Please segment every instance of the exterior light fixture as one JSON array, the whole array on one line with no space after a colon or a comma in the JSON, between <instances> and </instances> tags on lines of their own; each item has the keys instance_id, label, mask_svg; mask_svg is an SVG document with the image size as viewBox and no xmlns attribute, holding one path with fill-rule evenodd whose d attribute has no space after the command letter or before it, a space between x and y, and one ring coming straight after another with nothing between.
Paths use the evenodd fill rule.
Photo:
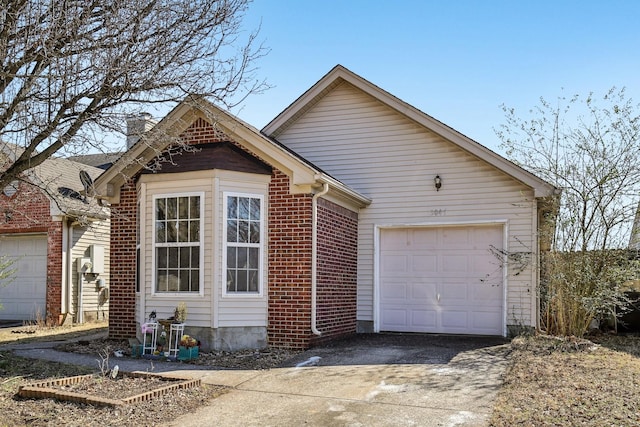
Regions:
<instances>
[{"instance_id":1,"label":"exterior light fixture","mask_svg":"<svg viewBox=\"0 0 640 427\"><path fill-rule=\"evenodd\" d=\"M13 217L13 213L12 211L7 209L4 213L5 217L5 222L7 222L11 221Z\"/></svg>"},{"instance_id":2,"label":"exterior light fixture","mask_svg":"<svg viewBox=\"0 0 640 427\"><path fill-rule=\"evenodd\" d=\"M440 176L438 175L436 175L434 179L434 184L437 192L441 188L442 184L442 180Z\"/></svg>"}]
</instances>

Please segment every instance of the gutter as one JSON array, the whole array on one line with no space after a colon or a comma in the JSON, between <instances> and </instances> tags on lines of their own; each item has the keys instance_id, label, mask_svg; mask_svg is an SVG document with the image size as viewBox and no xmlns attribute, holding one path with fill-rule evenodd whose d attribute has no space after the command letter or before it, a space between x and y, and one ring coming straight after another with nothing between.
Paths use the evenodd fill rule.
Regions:
<instances>
[{"instance_id":1,"label":"gutter","mask_svg":"<svg viewBox=\"0 0 640 427\"><path fill-rule=\"evenodd\" d=\"M322 196L328 193L329 189L329 185L327 182L323 182L323 189L312 197L312 265L311 302L311 331L316 335L320 337L321 333L317 328L317 250L317 225L318 221L317 206L317 200Z\"/></svg>"}]
</instances>

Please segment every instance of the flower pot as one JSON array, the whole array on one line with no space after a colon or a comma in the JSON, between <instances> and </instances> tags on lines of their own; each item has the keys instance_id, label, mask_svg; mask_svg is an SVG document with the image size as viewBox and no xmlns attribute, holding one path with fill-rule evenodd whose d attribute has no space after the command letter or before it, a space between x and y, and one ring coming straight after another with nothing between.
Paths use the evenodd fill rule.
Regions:
<instances>
[{"instance_id":1,"label":"flower pot","mask_svg":"<svg viewBox=\"0 0 640 427\"><path fill-rule=\"evenodd\" d=\"M179 346L178 360L183 361L195 359L197 358L199 353L199 349L197 346L193 347L191 347Z\"/></svg>"}]
</instances>

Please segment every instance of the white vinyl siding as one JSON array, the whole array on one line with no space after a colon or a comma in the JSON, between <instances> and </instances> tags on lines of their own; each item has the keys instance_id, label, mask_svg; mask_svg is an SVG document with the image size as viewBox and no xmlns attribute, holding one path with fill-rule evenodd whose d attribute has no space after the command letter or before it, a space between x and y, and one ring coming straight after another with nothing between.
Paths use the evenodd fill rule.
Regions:
<instances>
[{"instance_id":1,"label":"white vinyl siding","mask_svg":"<svg viewBox=\"0 0 640 427\"><path fill-rule=\"evenodd\" d=\"M77 259L82 258L88 258L90 254L90 245L102 246L104 253L104 271L96 275L86 274L82 276L82 300L83 318L85 322L96 320L106 320L109 308L108 294L110 273L110 246L109 242L110 222L106 221L96 222L87 227L75 226L73 230L73 245L71 253L72 258L72 268L70 272L72 284L71 311L78 318L79 307L78 303L80 299L79 276L77 272ZM101 288L97 286L97 280L103 280L105 287Z\"/></svg>"},{"instance_id":2,"label":"white vinyl siding","mask_svg":"<svg viewBox=\"0 0 640 427\"><path fill-rule=\"evenodd\" d=\"M358 320L374 321L374 247L375 227L470 223L502 221L506 223L508 251L536 252L535 229L536 203L531 189L437 135L384 105L372 97L344 82L334 88L279 136L278 140L344 183L373 200L372 204L359 212L358 285ZM535 325L535 268L529 268L519 275L507 274L507 324ZM442 177L442 188L437 192L433 182L436 175Z\"/></svg>"},{"instance_id":3,"label":"white vinyl siding","mask_svg":"<svg viewBox=\"0 0 640 427\"><path fill-rule=\"evenodd\" d=\"M143 320L155 309L159 318L170 317L179 302L184 301L188 307L187 326L202 327L236 327L266 326L267 318L267 306L266 295L253 295L242 298L223 298L223 250L223 202L224 192L256 194L265 197L268 192L269 176L219 170L205 170L205 171L151 175L142 175L140 184L142 188L140 194L144 195L141 217L143 225L142 241L143 245L142 288L138 301L144 306L139 314L138 319ZM153 251L153 201L154 195L177 193L202 193L201 207L202 211L202 259L201 268L202 286L200 294L184 293L173 294L152 293ZM267 283L263 275L262 283Z\"/></svg>"}]
</instances>

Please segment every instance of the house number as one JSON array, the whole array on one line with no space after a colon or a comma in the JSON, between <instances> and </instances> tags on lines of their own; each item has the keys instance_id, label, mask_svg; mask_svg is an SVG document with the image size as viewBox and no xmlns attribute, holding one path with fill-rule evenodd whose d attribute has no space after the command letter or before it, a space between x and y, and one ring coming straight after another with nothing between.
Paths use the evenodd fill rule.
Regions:
<instances>
[{"instance_id":1,"label":"house number","mask_svg":"<svg viewBox=\"0 0 640 427\"><path fill-rule=\"evenodd\" d=\"M430 211L431 215L432 216L442 216L446 215L446 209L433 209Z\"/></svg>"}]
</instances>

